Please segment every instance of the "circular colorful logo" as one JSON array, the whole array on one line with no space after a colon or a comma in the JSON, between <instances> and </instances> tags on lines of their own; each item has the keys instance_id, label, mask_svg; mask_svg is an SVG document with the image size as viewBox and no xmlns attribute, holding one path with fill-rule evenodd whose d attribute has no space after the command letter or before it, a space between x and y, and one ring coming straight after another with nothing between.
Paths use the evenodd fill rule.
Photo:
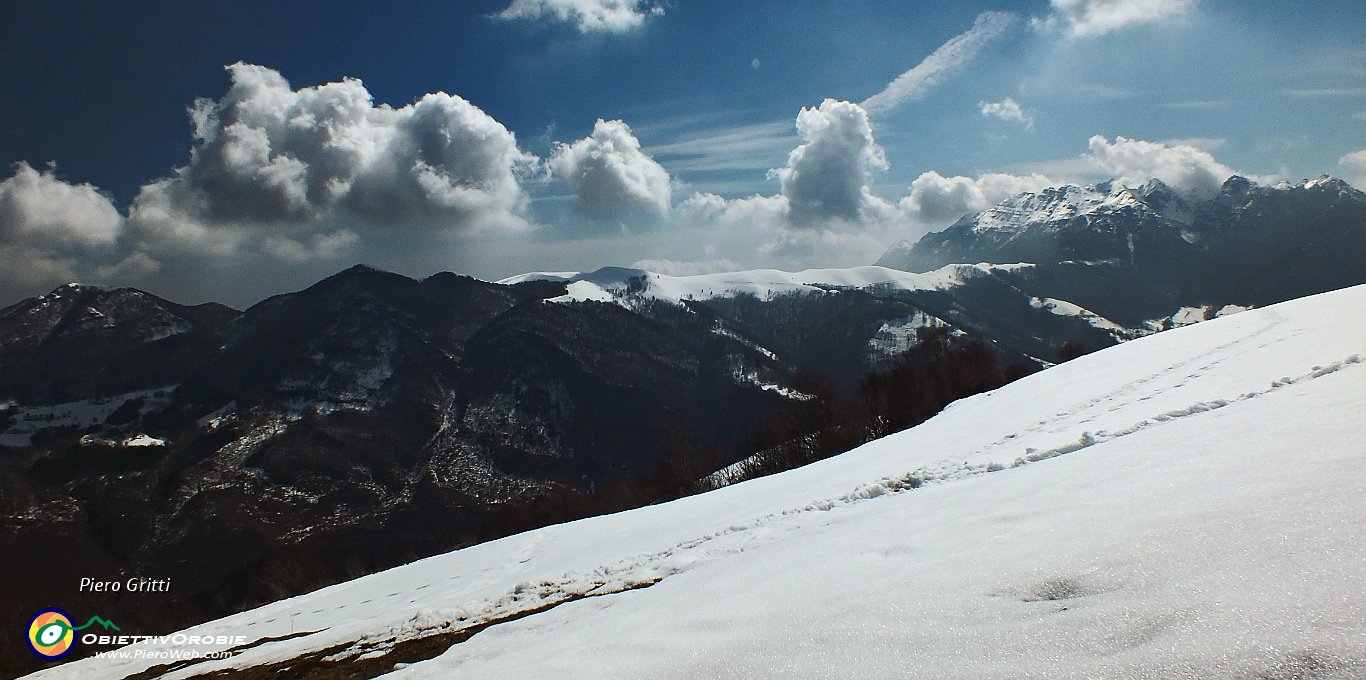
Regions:
<instances>
[{"instance_id":1,"label":"circular colorful logo","mask_svg":"<svg viewBox=\"0 0 1366 680\"><path fill-rule=\"evenodd\" d=\"M44 609L33 616L28 627L28 644L35 654L49 660L63 657L70 652L75 640L74 627L69 615L65 612L57 609Z\"/></svg>"}]
</instances>

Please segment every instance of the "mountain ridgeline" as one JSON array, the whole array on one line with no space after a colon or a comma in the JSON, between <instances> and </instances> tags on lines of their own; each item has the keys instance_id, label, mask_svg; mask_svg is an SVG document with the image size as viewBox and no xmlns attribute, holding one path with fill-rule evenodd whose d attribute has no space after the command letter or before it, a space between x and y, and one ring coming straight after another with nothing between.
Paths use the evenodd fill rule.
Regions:
<instances>
[{"instance_id":1,"label":"mountain ridgeline","mask_svg":"<svg viewBox=\"0 0 1366 680\"><path fill-rule=\"evenodd\" d=\"M1060 361L1169 327L1366 281L1366 195L1332 178L1270 188L1232 177L1215 197L1186 197L1155 180L1135 189L1113 183L1024 194L884 255L878 266L790 273L767 270L681 277L615 267L577 275L531 274L493 283L447 273L417 280L361 265L241 311L215 304L184 307L139 290L68 285L0 311L0 549L12 557L0 581L24 599L7 614L16 628L25 614L69 598L80 577L165 577L175 584L167 594L82 596L83 606L100 607L143 635L164 632L393 565L546 524L643 505L811 462L921 422L949 403ZM0 668L29 666L33 660L4 658Z\"/></svg>"},{"instance_id":2,"label":"mountain ridgeline","mask_svg":"<svg viewBox=\"0 0 1366 680\"><path fill-rule=\"evenodd\" d=\"M0 311L0 545L12 558L0 581L21 599L8 615L21 627L23 614L70 598L80 578L167 578L175 585L165 594L82 594L81 605L119 613L120 624L150 635L429 555L538 526L673 498L739 477L706 478L737 462L752 477L831 455L931 414L953 399L993 387L1039 366L1019 350L1001 346L924 311L939 291L922 303L901 292L838 287L786 293L767 300L744 294L707 300L669 300L646 295L648 273L626 270L616 302L574 302L565 282L534 280L502 285L444 273L420 281L358 265L302 291L271 298L241 312L218 305L182 306L141 291L68 285ZM1084 323L1039 313L1063 335L1109 342L1109 336ZM892 395L910 379L940 385L932 390Z\"/></svg>"},{"instance_id":3,"label":"mountain ridgeline","mask_svg":"<svg viewBox=\"0 0 1366 680\"><path fill-rule=\"evenodd\" d=\"M1015 196L982 213L968 215L942 231L928 234L914 244L902 242L889 249L878 264L910 271L929 271L954 262L1028 262L1037 265L1023 273L1029 287L1048 292L1128 326L1165 315L1180 307L1260 306L1361 283L1366 260L1366 194L1331 176L1268 187L1234 175L1211 197L1185 195L1154 179L1135 189L1113 181L1088 187L1067 186Z\"/></svg>"}]
</instances>

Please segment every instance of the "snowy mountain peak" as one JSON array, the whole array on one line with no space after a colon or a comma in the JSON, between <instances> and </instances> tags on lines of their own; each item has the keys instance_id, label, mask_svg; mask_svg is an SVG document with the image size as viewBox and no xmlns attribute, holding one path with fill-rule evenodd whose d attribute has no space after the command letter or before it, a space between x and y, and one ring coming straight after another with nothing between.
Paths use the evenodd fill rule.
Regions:
<instances>
[{"instance_id":1,"label":"snowy mountain peak","mask_svg":"<svg viewBox=\"0 0 1366 680\"><path fill-rule=\"evenodd\" d=\"M1220 195L1235 196L1241 196L1250 193L1256 185L1253 181L1245 177L1237 175L1232 175L1221 186L1219 193Z\"/></svg>"},{"instance_id":2,"label":"snowy mountain peak","mask_svg":"<svg viewBox=\"0 0 1366 680\"><path fill-rule=\"evenodd\" d=\"M47 294L40 297L39 299L45 301L61 300L76 295L87 292L103 292L106 290L97 286L75 282L70 282L57 287Z\"/></svg>"},{"instance_id":3,"label":"snowy mountain peak","mask_svg":"<svg viewBox=\"0 0 1366 680\"><path fill-rule=\"evenodd\" d=\"M1173 195L1177 192L1171 187L1157 178L1152 178L1139 188L1139 193L1145 197L1151 196L1155 194Z\"/></svg>"},{"instance_id":4,"label":"snowy mountain peak","mask_svg":"<svg viewBox=\"0 0 1366 680\"><path fill-rule=\"evenodd\" d=\"M1248 247L1237 240L1255 234L1267 242L1255 248L1268 253L1282 253L1291 233L1301 232L1313 243L1328 243L1336 239L1339 246L1306 251L1304 257L1336 259L1343 249L1350 251L1361 237L1359 216L1366 208L1366 195L1331 176L1271 187L1237 175L1227 178L1216 196L1205 198L1184 192L1154 178L1136 187L1114 180L1089 186L1066 185L1012 196L980 214L966 216L942 231L927 234L912 246L899 244L888 250L878 264L922 272L957 262L1030 262L1038 264L1111 261L1165 267L1186 259L1217 259ZM1189 265L1208 272L1206 266L1187 261ZM1221 239L1233 239L1225 245L1215 245ZM1293 247L1303 252L1303 240Z\"/></svg>"},{"instance_id":5,"label":"snowy mountain peak","mask_svg":"<svg viewBox=\"0 0 1366 680\"><path fill-rule=\"evenodd\" d=\"M402 278L398 274L366 264L356 264L318 283L391 278Z\"/></svg>"},{"instance_id":6,"label":"snowy mountain peak","mask_svg":"<svg viewBox=\"0 0 1366 680\"><path fill-rule=\"evenodd\" d=\"M1136 190L1114 180L1087 186L1067 185L1045 189L1037 193L1027 192L1006 199L982 213L966 216L948 229L968 227L976 234L991 232L1018 232L1042 226L1056 229L1058 225L1072 220L1122 211L1160 213L1172 206L1180 207L1184 205L1175 191L1154 179Z\"/></svg>"},{"instance_id":7,"label":"snowy mountain peak","mask_svg":"<svg viewBox=\"0 0 1366 680\"><path fill-rule=\"evenodd\" d=\"M1317 178L1305 180L1295 186L1308 190L1314 190L1338 193L1349 193L1360 194L1361 192L1342 180L1327 174L1323 174Z\"/></svg>"}]
</instances>

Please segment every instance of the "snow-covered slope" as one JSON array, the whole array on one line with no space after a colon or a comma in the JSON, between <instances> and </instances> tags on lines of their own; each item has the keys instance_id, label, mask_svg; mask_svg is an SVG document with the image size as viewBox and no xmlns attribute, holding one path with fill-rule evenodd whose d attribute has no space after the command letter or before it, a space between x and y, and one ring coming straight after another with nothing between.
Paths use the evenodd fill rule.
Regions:
<instances>
[{"instance_id":1,"label":"snow-covered slope","mask_svg":"<svg viewBox=\"0 0 1366 680\"><path fill-rule=\"evenodd\" d=\"M1366 672L1366 445L1366 287L1355 287L1161 333L1080 358L991 392L960 401L929 422L821 463L663 505L538 530L428 559L196 627L189 634L244 635L250 642L306 630L314 633L250 646L233 658L189 664L166 677L186 677L219 669L278 663L298 671L340 662L388 671L406 659L398 678L615 677L1080 677L1143 678L1362 677ZM119 678L161 661L88 659L38 673L43 678Z\"/></svg>"}]
</instances>

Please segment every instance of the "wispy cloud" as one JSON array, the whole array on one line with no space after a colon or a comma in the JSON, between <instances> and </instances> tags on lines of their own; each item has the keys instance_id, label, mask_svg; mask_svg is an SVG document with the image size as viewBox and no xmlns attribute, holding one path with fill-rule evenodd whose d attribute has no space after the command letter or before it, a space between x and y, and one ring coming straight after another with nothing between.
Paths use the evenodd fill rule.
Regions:
<instances>
[{"instance_id":1,"label":"wispy cloud","mask_svg":"<svg viewBox=\"0 0 1366 680\"><path fill-rule=\"evenodd\" d=\"M629 265L632 267L670 276L689 276L736 271L742 269L741 265L729 259L723 258L714 260L696 261L684 261L665 259L651 259L639 260Z\"/></svg>"},{"instance_id":2,"label":"wispy cloud","mask_svg":"<svg viewBox=\"0 0 1366 680\"><path fill-rule=\"evenodd\" d=\"M1366 87L1327 87L1325 88L1295 88L1286 90L1285 93L1293 97L1306 99L1315 98L1326 98L1357 97L1366 96Z\"/></svg>"},{"instance_id":3,"label":"wispy cloud","mask_svg":"<svg viewBox=\"0 0 1366 680\"><path fill-rule=\"evenodd\" d=\"M679 184L686 192L712 194L723 197L738 197L751 196L771 192L776 182L765 175L746 173L744 177L725 179L712 177L724 177L725 175L699 173L679 180ZM676 195L684 195L685 191L675 190Z\"/></svg>"},{"instance_id":4,"label":"wispy cloud","mask_svg":"<svg viewBox=\"0 0 1366 680\"><path fill-rule=\"evenodd\" d=\"M1089 98L1111 100L1129 98L1137 96L1137 93L1129 89L1113 85L1100 83L1089 83L1075 86L1075 91L1079 94Z\"/></svg>"},{"instance_id":5,"label":"wispy cloud","mask_svg":"<svg viewBox=\"0 0 1366 680\"><path fill-rule=\"evenodd\" d=\"M780 163L797 143L798 139L793 123L789 120L735 125L685 133L662 143L649 145L647 151L654 157L665 161L673 172L757 169L766 170Z\"/></svg>"},{"instance_id":6,"label":"wispy cloud","mask_svg":"<svg viewBox=\"0 0 1366 680\"><path fill-rule=\"evenodd\" d=\"M1062 28L1071 36L1081 38L1101 36L1132 25L1158 23L1181 18L1190 13L1196 5L1196 0L1050 0L1055 14L1044 18L1036 18L1031 22L1035 27L1047 29Z\"/></svg>"},{"instance_id":7,"label":"wispy cloud","mask_svg":"<svg viewBox=\"0 0 1366 680\"><path fill-rule=\"evenodd\" d=\"M1193 100L1189 101L1183 101L1165 102L1159 105L1164 108L1183 110L1202 110L1228 107L1240 103L1236 100Z\"/></svg>"},{"instance_id":8,"label":"wispy cloud","mask_svg":"<svg viewBox=\"0 0 1366 680\"><path fill-rule=\"evenodd\" d=\"M601 32L620 33L640 27L649 16L663 15L663 7L648 0L513 0L509 6L496 15L501 18L512 19L544 19L572 24L582 33Z\"/></svg>"},{"instance_id":9,"label":"wispy cloud","mask_svg":"<svg viewBox=\"0 0 1366 680\"><path fill-rule=\"evenodd\" d=\"M882 91L863 101L861 105L871 113L884 113L908 102L918 99L954 71L972 61L991 45L1001 40L1019 21L1019 17L1013 13L992 11L979 14L971 29L947 41L918 64L897 77Z\"/></svg>"}]
</instances>

